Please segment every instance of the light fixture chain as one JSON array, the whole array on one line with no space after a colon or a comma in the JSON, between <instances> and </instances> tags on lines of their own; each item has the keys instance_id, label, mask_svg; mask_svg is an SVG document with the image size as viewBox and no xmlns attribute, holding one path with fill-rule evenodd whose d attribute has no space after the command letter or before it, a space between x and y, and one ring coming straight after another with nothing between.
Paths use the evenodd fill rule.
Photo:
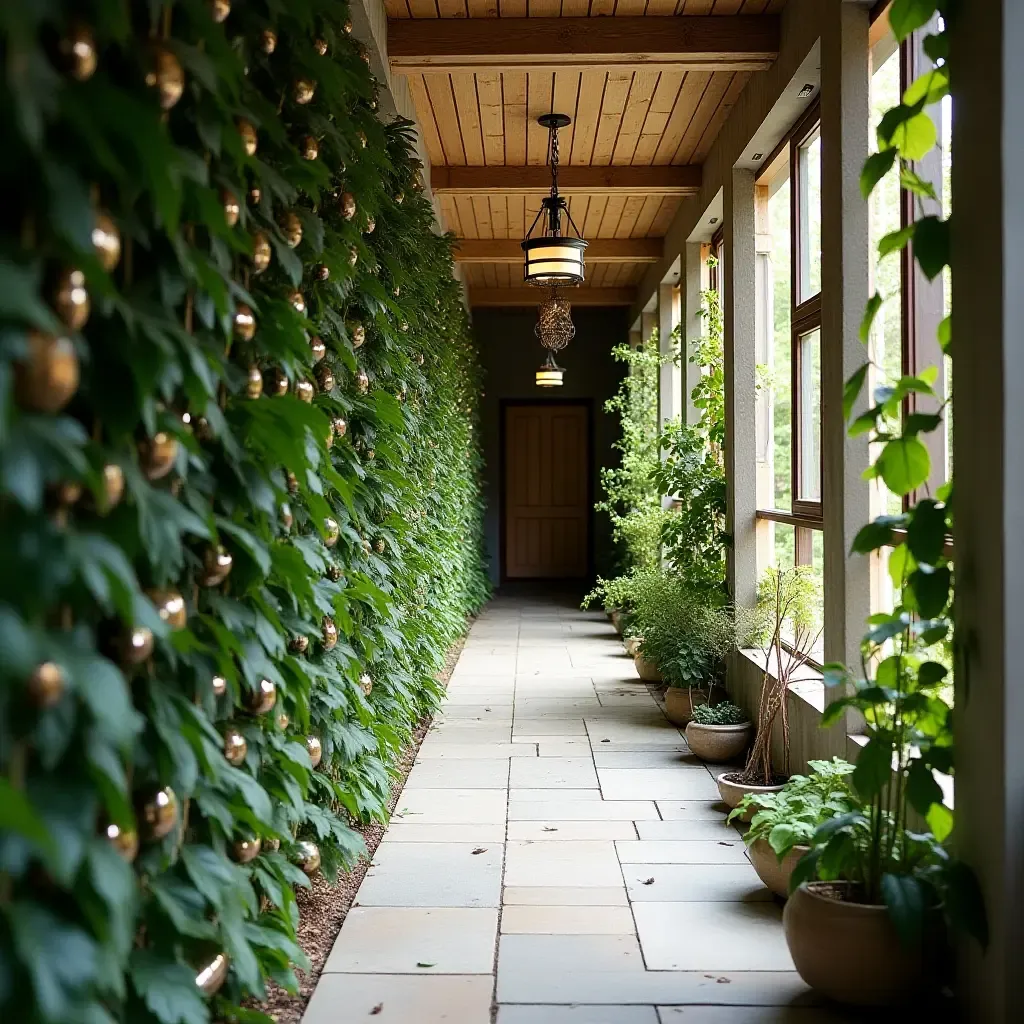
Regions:
<instances>
[{"instance_id":1,"label":"light fixture chain","mask_svg":"<svg viewBox=\"0 0 1024 1024\"><path fill-rule=\"evenodd\" d=\"M550 130L550 158L552 178L551 194L552 198L557 198L558 194L558 178L559 156L558 129L553 124Z\"/></svg>"}]
</instances>

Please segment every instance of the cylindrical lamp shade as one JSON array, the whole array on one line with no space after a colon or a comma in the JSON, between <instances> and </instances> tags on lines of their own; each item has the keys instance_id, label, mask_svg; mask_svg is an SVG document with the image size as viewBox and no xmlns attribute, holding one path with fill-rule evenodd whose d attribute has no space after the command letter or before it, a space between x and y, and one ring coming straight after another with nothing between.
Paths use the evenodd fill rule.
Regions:
<instances>
[{"instance_id":1,"label":"cylindrical lamp shade","mask_svg":"<svg viewBox=\"0 0 1024 1024\"><path fill-rule=\"evenodd\" d=\"M525 255L524 279L527 283L545 286L583 283L584 277L584 254L587 244L583 239L560 236L528 239L521 243Z\"/></svg>"},{"instance_id":2,"label":"cylindrical lamp shade","mask_svg":"<svg viewBox=\"0 0 1024 1024\"><path fill-rule=\"evenodd\" d=\"M536 370L535 381L537 386L546 388L553 387L562 386L564 370L555 363L553 356L550 352L548 357L544 364Z\"/></svg>"}]
</instances>

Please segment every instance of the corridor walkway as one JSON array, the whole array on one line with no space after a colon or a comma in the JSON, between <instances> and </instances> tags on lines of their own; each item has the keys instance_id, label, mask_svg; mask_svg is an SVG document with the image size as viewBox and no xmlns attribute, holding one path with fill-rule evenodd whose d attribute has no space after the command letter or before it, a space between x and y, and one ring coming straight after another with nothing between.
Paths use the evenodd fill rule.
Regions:
<instances>
[{"instance_id":1,"label":"corridor walkway","mask_svg":"<svg viewBox=\"0 0 1024 1024\"><path fill-rule=\"evenodd\" d=\"M725 824L712 773L695 760L636 674L606 618L554 599L498 597L477 620L451 680L446 706L424 742L390 827L343 926L304 1019L305 1024L352 1024L372 1017L383 1024L489 1024L531 1024L747 1024L830 1021L831 1013L813 1005L792 966L781 930L781 912L748 864L739 834Z\"/></svg>"}]
</instances>

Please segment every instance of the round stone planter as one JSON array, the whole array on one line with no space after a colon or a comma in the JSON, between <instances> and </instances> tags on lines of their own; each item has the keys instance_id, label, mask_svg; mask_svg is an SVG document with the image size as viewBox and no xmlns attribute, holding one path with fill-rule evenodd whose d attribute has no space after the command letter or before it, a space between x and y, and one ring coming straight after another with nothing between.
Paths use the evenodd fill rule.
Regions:
<instances>
[{"instance_id":1,"label":"round stone planter","mask_svg":"<svg viewBox=\"0 0 1024 1024\"><path fill-rule=\"evenodd\" d=\"M768 889L778 896L788 898L790 877L794 868L803 855L810 848L803 846L794 846L780 862L775 852L765 839L757 839L748 848L748 856L758 876Z\"/></svg>"},{"instance_id":2,"label":"round stone planter","mask_svg":"<svg viewBox=\"0 0 1024 1024\"><path fill-rule=\"evenodd\" d=\"M717 776L716 780L722 800L731 808L735 808L747 793L773 793L781 791L783 784L768 786L757 786L745 784L734 780L731 776L739 776L740 772L726 772ZM749 810L740 819L749 822L753 816L754 810Z\"/></svg>"},{"instance_id":3,"label":"round stone planter","mask_svg":"<svg viewBox=\"0 0 1024 1024\"><path fill-rule=\"evenodd\" d=\"M622 632L624 613L619 609L613 609L610 613L610 618L614 628L621 636Z\"/></svg>"},{"instance_id":4,"label":"round stone planter","mask_svg":"<svg viewBox=\"0 0 1024 1024\"><path fill-rule=\"evenodd\" d=\"M838 898L839 894L850 891L846 883L812 882L800 886L787 901L783 916L784 932L795 967L804 981L817 992L840 1003L875 1007L892 1006L908 1002L923 989L938 958L930 954L924 943L908 947L900 939L884 906L862 904ZM926 935L931 931L940 935L942 930L925 928Z\"/></svg>"},{"instance_id":5,"label":"round stone planter","mask_svg":"<svg viewBox=\"0 0 1024 1024\"><path fill-rule=\"evenodd\" d=\"M638 652L633 657L635 667L640 679L646 682L660 683L664 680L660 671L654 663L644 657L642 653Z\"/></svg>"},{"instance_id":6,"label":"round stone planter","mask_svg":"<svg viewBox=\"0 0 1024 1024\"><path fill-rule=\"evenodd\" d=\"M632 636L624 639L624 645L626 653L631 657L635 658L638 652L639 645L642 641L642 637Z\"/></svg>"},{"instance_id":7,"label":"round stone planter","mask_svg":"<svg viewBox=\"0 0 1024 1024\"><path fill-rule=\"evenodd\" d=\"M685 730L687 742L692 753L702 760L717 763L725 763L735 760L747 749L753 728L750 722L725 725L703 724L691 720Z\"/></svg>"},{"instance_id":8,"label":"round stone planter","mask_svg":"<svg viewBox=\"0 0 1024 1024\"><path fill-rule=\"evenodd\" d=\"M708 691L696 688L669 686L665 694L665 707L666 715L672 723L678 726L688 726L692 719L694 706L708 703Z\"/></svg>"}]
</instances>

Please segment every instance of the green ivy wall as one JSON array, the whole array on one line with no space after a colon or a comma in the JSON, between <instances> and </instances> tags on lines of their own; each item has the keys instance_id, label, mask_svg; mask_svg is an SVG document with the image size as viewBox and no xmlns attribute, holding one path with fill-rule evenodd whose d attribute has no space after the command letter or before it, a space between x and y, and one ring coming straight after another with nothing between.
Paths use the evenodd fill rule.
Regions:
<instances>
[{"instance_id":1,"label":"green ivy wall","mask_svg":"<svg viewBox=\"0 0 1024 1024\"><path fill-rule=\"evenodd\" d=\"M450 241L433 233L431 208L419 191L408 125L377 120L374 83L342 4L331 0L6 0L0 7L0 122L5 190L0 233L0 1018L24 1024L270 1020L251 1006L271 978L288 986L304 958L295 941L295 887L352 863L363 847L350 822L384 815L393 764L417 721L436 706L443 655L488 593L481 553L478 422L480 370L451 266Z\"/></svg>"}]
</instances>

